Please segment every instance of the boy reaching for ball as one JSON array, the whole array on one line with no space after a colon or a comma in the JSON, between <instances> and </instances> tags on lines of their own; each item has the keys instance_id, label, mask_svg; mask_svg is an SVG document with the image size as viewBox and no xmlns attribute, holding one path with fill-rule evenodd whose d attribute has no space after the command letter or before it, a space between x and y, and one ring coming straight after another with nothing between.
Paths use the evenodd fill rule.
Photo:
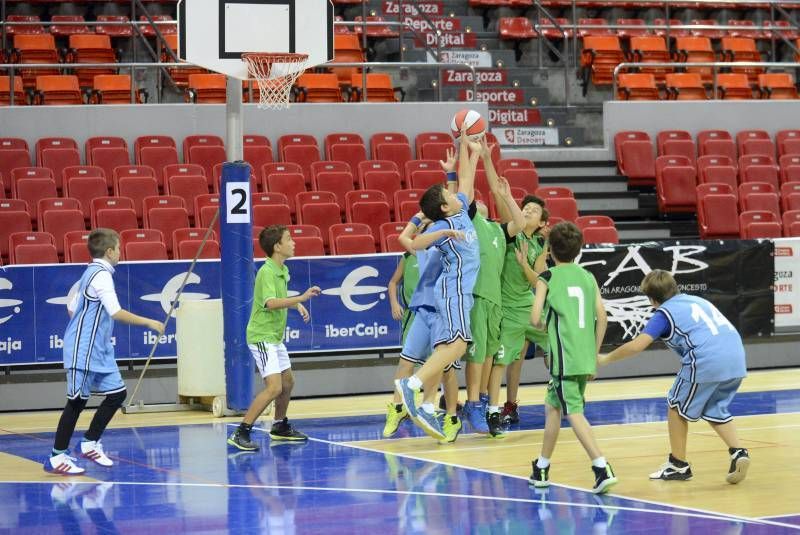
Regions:
<instances>
[{"instance_id":1,"label":"boy reaching for ball","mask_svg":"<svg viewBox=\"0 0 800 535\"><path fill-rule=\"evenodd\" d=\"M649 475L650 479L673 480L691 480L692 473L686 454L688 423L703 419L707 421L728 447L730 466L725 480L733 485L745 479L750 462L748 451L740 444L729 406L746 374L745 351L739 334L735 328L713 304L700 297L680 293L676 281L668 271L654 270L645 276L641 284L641 289L656 310L642 331L637 337L609 353L598 357L598 364L602 366L637 355L649 346L656 338L660 338L681 357L681 369L667 397L669 438L671 451L665 464L657 471Z\"/></svg>"},{"instance_id":2,"label":"boy reaching for ball","mask_svg":"<svg viewBox=\"0 0 800 535\"><path fill-rule=\"evenodd\" d=\"M293 427L286 416L294 381L289 355L283 342L289 308L296 309L306 323L311 318L303 303L320 294L320 288L316 286L309 287L303 294L288 298L289 271L284 261L293 256L295 244L288 229L283 225L273 225L263 229L259 236L259 244L267 257L256 277L252 310L246 333L248 346L266 386L254 399L240 424L227 440L228 444L244 451L257 451L260 445L251 440L250 433L255 421L271 402L275 400L275 419L270 431L270 438L274 441L305 441L308 437Z\"/></svg>"}]
</instances>

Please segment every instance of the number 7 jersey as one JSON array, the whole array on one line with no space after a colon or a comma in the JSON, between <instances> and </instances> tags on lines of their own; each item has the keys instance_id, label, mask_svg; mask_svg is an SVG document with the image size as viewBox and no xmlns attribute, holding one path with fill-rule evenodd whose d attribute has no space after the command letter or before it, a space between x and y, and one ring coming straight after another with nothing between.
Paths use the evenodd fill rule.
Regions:
<instances>
[{"instance_id":1,"label":"number 7 jersey","mask_svg":"<svg viewBox=\"0 0 800 535\"><path fill-rule=\"evenodd\" d=\"M564 263L551 268L540 275L540 279L547 284L548 290L546 298L547 324L551 353L551 375L557 377L596 374L596 359L597 355L595 329L596 322L595 311L597 284L594 275L575 263Z\"/></svg>"}]
</instances>

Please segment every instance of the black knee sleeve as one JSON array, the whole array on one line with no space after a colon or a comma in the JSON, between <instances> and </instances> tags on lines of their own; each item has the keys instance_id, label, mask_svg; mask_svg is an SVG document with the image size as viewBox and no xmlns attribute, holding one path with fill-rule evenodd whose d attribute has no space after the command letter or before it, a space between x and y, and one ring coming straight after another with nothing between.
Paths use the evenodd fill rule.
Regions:
<instances>
[{"instance_id":1,"label":"black knee sleeve","mask_svg":"<svg viewBox=\"0 0 800 535\"><path fill-rule=\"evenodd\" d=\"M114 409L119 408L123 405L125 400L127 396L127 390L123 390L120 392L106 395L105 398L101 404L101 406L113 407Z\"/></svg>"},{"instance_id":2,"label":"black knee sleeve","mask_svg":"<svg viewBox=\"0 0 800 535\"><path fill-rule=\"evenodd\" d=\"M75 397L77 398L67 400L67 407L76 412L81 412L85 407L89 399L84 399L79 397Z\"/></svg>"}]
</instances>

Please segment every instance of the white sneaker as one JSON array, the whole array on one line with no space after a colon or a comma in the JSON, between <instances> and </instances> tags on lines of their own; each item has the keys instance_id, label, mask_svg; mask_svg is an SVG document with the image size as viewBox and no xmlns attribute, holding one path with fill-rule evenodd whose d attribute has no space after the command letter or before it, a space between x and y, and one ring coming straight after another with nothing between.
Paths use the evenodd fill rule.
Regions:
<instances>
[{"instance_id":1,"label":"white sneaker","mask_svg":"<svg viewBox=\"0 0 800 535\"><path fill-rule=\"evenodd\" d=\"M76 475L82 475L86 470L74 464L77 459L70 456L65 452L48 458L44 463L43 467L46 472L56 474L69 476Z\"/></svg>"},{"instance_id":2,"label":"white sneaker","mask_svg":"<svg viewBox=\"0 0 800 535\"><path fill-rule=\"evenodd\" d=\"M104 452L101 442L99 441L81 441L81 456L91 460L104 467L111 467L114 463Z\"/></svg>"}]
</instances>

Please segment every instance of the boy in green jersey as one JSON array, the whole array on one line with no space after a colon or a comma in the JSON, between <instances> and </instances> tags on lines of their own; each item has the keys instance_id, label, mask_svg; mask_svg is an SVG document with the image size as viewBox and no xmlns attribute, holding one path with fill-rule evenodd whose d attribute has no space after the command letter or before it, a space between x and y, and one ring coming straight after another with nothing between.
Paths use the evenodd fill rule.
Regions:
<instances>
[{"instance_id":1,"label":"boy in green jersey","mask_svg":"<svg viewBox=\"0 0 800 535\"><path fill-rule=\"evenodd\" d=\"M470 313L473 338L466 355L466 380L468 400L464 410L465 419L469 421L475 432L484 434L492 432L487 423L485 401L480 399L481 387L484 382L485 363L501 350L501 321L502 313L501 282L507 246L507 236L515 237L526 225L525 218L513 198L507 181L496 173L491 157L491 150L484 137L481 142L481 158L484 164L488 184L498 205L502 205L501 213L507 214L510 219L504 226L487 218L488 211L483 203L476 203L476 208L470 207L469 214L474 225L480 249L480 267L473 291L474 304ZM496 431L492 436L500 435Z\"/></svg>"},{"instance_id":2,"label":"boy in green jersey","mask_svg":"<svg viewBox=\"0 0 800 535\"><path fill-rule=\"evenodd\" d=\"M309 287L303 294L293 297L286 296L290 277L285 261L293 256L295 244L288 229L282 225L273 225L263 229L259 236L259 243L267 258L256 277L251 315L246 332L248 346L265 383L265 388L254 399L240 424L227 440L229 444L241 450L252 451L258 450L260 446L250 439L251 428L258 417L273 400L275 401L275 418L270 433L271 439L277 441L305 441L308 437L291 426L286 415L294 380L288 353L283 343L289 307L297 310L305 322L310 321L310 315L302 303L320 294L320 288L316 286Z\"/></svg>"},{"instance_id":3,"label":"boy in green jersey","mask_svg":"<svg viewBox=\"0 0 800 535\"><path fill-rule=\"evenodd\" d=\"M604 493L617 482L616 476L599 449L590 425L584 415L584 394L587 381L595 377L597 366L597 357L607 326L606 314L597 283L592 274L574 262L583 245L583 236L577 226L570 222L562 222L553 227L549 235L550 251L556 265L539 275L530 323L539 327L547 305L547 328L550 340L551 357L550 368L551 377L545 399L546 415L544 437L540 456L532 462L533 471L529 482L536 487L549 487L550 458L554 450L564 413L575 434L591 459L595 480L593 492Z\"/></svg>"},{"instance_id":4,"label":"boy in green jersey","mask_svg":"<svg viewBox=\"0 0 800 535\"><path fill-rule=\"evenodd\" d=\"M487 415L489 430L493 437L499 437L504 434L499 403L502 379L507 367L520 358L530 323L530 313L533 302L532 285L540 272L544 271L546 258L546 241L541 232L546 226L549 215L544 206L544 201L534 195L528 195L523 199L521 212L524 218L525 224L521 232L513 236L511 224L503 224L504 235L507 245L501 280L501 349L495 356L488 384L489 397ZM508 215L497 204L502 220L508 220Z\"/></svg>"}]
</instances>

